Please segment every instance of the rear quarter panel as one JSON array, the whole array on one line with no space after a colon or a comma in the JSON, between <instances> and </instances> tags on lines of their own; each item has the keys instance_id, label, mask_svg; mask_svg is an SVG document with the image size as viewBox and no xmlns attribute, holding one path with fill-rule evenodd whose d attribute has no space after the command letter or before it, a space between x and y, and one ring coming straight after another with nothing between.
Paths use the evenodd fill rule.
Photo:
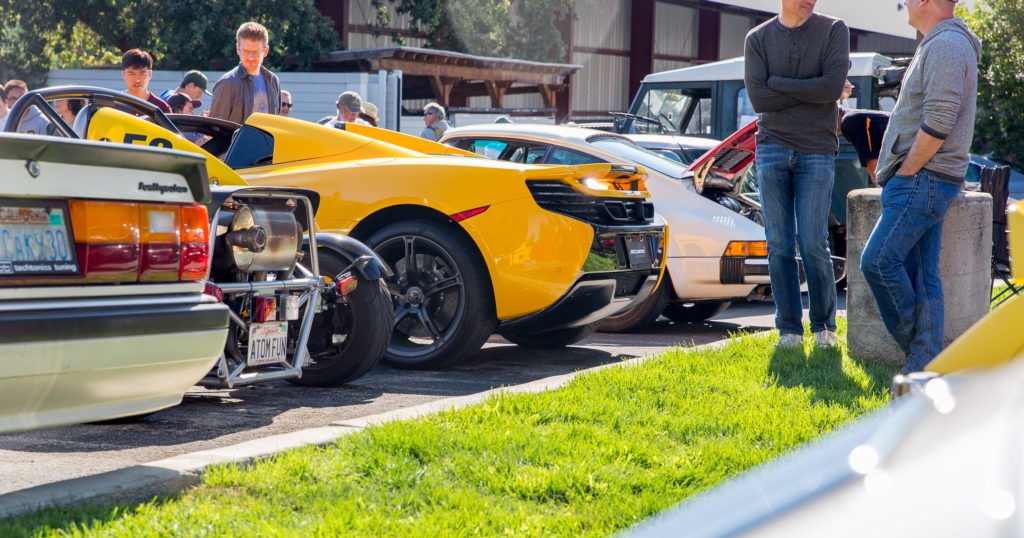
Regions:
<instances>
[{"instance_id":1,"label":"rear quarter panel","mask_svg":"<svg viewBox=\"0 0 1024 538\"><path fill-rule=\"evenodd\" d=\"M558 300L577 279L593 240L593 229L589 224L544 210L536 205L526 186L527 174L523 166L465 157L422 157L368 159L321 164L286 164L247 169L241 177L250 184L310 188L322 194L317 219L318 230L349 234L362 221L380 212L399 206L418 206L448 215L482 207L489 208L481 214L451 225L465 231L477 246L491 276L498 319L509 319L542 310Z\"/></svg>"}]
</instances>

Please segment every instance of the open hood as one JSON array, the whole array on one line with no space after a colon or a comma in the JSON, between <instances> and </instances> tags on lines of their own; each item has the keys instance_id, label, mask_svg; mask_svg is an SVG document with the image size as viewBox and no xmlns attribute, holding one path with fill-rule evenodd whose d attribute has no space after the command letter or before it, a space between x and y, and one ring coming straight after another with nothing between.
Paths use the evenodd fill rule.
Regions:
<instances>
[{"instance_id":1,"label":"open hood","mask_svg":"<svg viewBox=\"0 0 1024 538\"><path fill-rule=\"evenodd\" d=\"M736 131L722 142L697 159L685 171L694 173L694 182L698 193L702 193L706 188L737 193L742 187L742 181L747 172L754 163L756 143L757 121L755 120Z\"/></svg>"}]
</instances>

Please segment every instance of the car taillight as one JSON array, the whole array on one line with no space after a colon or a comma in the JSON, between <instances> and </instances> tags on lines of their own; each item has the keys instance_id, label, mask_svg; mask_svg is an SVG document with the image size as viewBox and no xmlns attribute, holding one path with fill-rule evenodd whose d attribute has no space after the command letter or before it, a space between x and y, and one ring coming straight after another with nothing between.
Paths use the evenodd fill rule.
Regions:
<instances>
[{"instance_id":1,"label":"car taillight","mask_svg":"<svg viewBox=\"0 0 1024 538\"><path fill-rule=\"evenodd\" d=\"M207 208L199 203L181 207L181 261L179 275L180 280L197 280L206 278L208 274L210 258L209 247L209 225Z\"/></svg>"},{"instance_id":2,"label":"car taillight","mask_svg":"<svg viewBox=\"0 0 1024 538\"><path fill-rule=\"evenodd\" d=\"M118 282L134 281L143 282L189 280L201 280L207 276L209 268L208 225L206 208L199 204L181 205L149 204L72 200L69 204L77 251L84 277L90 280Z\"/></svg>"},{"instance_id":3,"label":"car taillight","mask_svg":"<svg viewBox=\"0 0 1024 538\"><path fill-rule=\"evenodd\" d=\"M177 206L150 204L140 204L141 239L141 251L139 273L139 281L174 281L178 279L180 264L180 237L179 232L180 213Z\"/></svg>"}]
</instances>

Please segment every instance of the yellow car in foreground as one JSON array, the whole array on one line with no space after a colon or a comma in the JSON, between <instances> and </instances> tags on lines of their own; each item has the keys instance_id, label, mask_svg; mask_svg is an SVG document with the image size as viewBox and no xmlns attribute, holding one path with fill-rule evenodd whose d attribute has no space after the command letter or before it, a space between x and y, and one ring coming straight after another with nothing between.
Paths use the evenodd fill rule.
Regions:
<instances>
[{"instance_id":1,"label":"yellow car in foreground","mask_svg":"<svg viewBox=\"0 0 1024 538\"><path fill-rule=\"evenodd\" d=\"M388 285L395 307L396 327L384 360L403 367L430 368L455 364L475 353L495 330L515 344L546 347L572 344L592 334L601 319L627 309L650 296L663 271L665 226L657 221L644 184L646 173L640 166L603 164L575 166L527 165L486 160L441 145L386 130L362 127L357 133L279 116L253 114L242 127L216 119L188 116L167 117L140 100L128 111L104 105L98 89L76 92L88 101L71 130L84 138L171 147L206 154L210 181L307 188L319 192L318 229L352 235L374 249L394 270ZM206 135L201 148L184 139L177 128Z\"/></svg>"}]
</instances>

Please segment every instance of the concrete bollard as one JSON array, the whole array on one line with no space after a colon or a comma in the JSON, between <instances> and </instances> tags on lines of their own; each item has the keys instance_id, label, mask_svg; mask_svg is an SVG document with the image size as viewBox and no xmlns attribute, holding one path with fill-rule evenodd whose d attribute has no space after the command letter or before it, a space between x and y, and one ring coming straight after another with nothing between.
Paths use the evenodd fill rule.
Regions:
<instances>
[{"instance_id":1,"label":"concrete bollard","mask_svg":"<svg viewBox=\"0 0 1024 538\"><path fill-rule=\"evenodd\" d=\"M945 307L945 344L947 345L988 313L991 281L992 199L989 194L977 192L961 192L944 219L940 265ZM859 267L862 251L881 213L880 188L852 190L847 197L847 264L848 278L847 301L847 339L849 355L901 366L905 363L905 357L885 328L870 290Z\"/></svg>"}]
</instances>

